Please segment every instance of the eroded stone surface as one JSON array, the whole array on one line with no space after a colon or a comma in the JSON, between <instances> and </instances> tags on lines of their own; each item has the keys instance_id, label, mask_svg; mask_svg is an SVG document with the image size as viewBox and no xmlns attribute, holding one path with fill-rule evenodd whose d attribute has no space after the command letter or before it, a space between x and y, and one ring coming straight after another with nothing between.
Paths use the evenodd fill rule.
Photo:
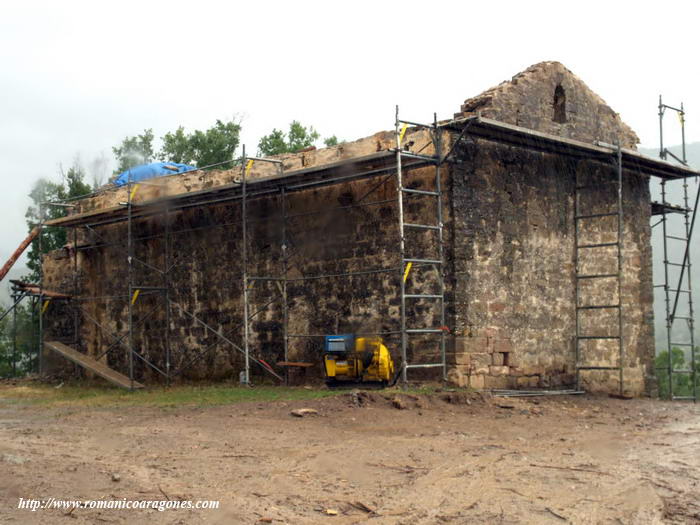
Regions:
<instances>
[{"instance_id":1,"label":"eroded stone surface","mask_svg":"<svg viewBox=\"0 0 700 525\"><path fill-rule=\"evenodd\" d=\"M450 379L458 385L479 388L530 388L572 385L575 373L574 189L577 183L592 183L593 189L583 197L582 208L591 213L610 211L616 200L614 169L610 165L478 140L459 146L455 152L458 163L442 166L446 299ZM395 180L355 180L287 195L286 249L282 248L282 202L279 194L248 202L249 276L281 276L287 257L289 360L315 362L307 377L320 377L321 333L398 331L400 279ZM165 214L134 221L134 285L145 289L134 304L134 350L161 370L167 369L166 334L170 334L170 368L191 379L236 378L244 362L240 353L213 334L219 332L242 347L241 215L238 201L170 212L171 248L165 259ZM634 147L638 138L602 100L559 63L541 63L464 104L461 115L476 113L514 124L589 142L622 140L623 146ZM96 357L113 347L103 358L111 367L125 371L129 358L122 341L127 331L128 287L125 222L78 233L77 286L82 299L79 311L55 300L46 313L46 335L71 343L78 322L77 348ZM648 180L641 173L624 171L623 287L626 390L639 396L652 385L653 339ZM284 357L281 293L275 281L256 281L250 292L252 318L250 341L253 355L273 364ZM333 148L282 156L286 171L322 165L394 148L393 133L381 133ZM237 182L240 169L166 177L138 188L136 202ZM46 288L71 293L74 287L71 254L61 249L44 260ZM406 234L407 256L434 258L438 255L436 232L408 229ZM405 207L407 222L434 225L437 215L433 196L407 197ZM407 312L407 327L437 327L440 321L434 302L414 301ZM406 281L408 294L437 294L433 267L414 267ZM581 290L581 301L613 303L618 300L615 282L588 282ZM580 259L581 273L608 272L617 261L610 246ZM109 190L79 203L78 212L106 208L126 200L126 188ZM617 350L600 341L583 349L586 364L616 366ZM436 340L411 338L410 361L430 363L440 359ZM583 386L590 390L618 392L617 372L583 373ZM613 219L581 226L586 242L610 242L617 231ZM435 168L425 167L404 173L407 188L433 190ZM616 318L601 312L580 317L582 330L613 330ZM432 153L427 132L409 128L404 142L414 151ZM170 298L180 306L170 308L170 326L162 295L145 287L163 287L163 276L152 268L169 268ZM155 369L136 359L136 379L147 382L159 379ZM274 175L276 167L256 162L250 179ZM555 114L553 99L557 84L565 91L564 113ZM400 339L391 334L385 341L398 363ZM336 274L379 269L392 270L348 276ZM185 314L185 310L208 324L209 329ZM47 356L47 365L63 365ZM330 277L304 281L315 274ZM265 375L255 367L256 381Z\"/></svg>"},{"instance_id":2,"label":"eroded stone surface","mask_svg":"<svg viewBox=\"0 0 700 525\"><path fill-rule=\"evenodd\" d=\"M639 139L632 129L623 122L618 114L612 109L580 79L559 62L542 62L532 66L503 83L465 101L456 117L476 115L535 130L591 143L598 141L615 144L619 141L622 147L636 149Z\"/></svg>"}]
</instances>

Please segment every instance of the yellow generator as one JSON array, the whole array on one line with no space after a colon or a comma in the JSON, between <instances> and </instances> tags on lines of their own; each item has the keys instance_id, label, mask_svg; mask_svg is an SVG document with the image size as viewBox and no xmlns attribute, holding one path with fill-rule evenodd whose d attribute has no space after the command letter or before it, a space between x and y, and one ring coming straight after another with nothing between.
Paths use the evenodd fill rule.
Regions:
<instances>
[{"instance_id":1,"label":"yellow generator","mask_svg":"<svg viewBox=\"0 0 700 525\"><path fill-rule=\"evenodd\" d=\"M394 363L388 350L380 337L356 337L350 333L342 335L331 335L325 336L324 347L324 365L328 385L336 385L345 382L356 382L379 383L386 385L396 380L395 375Z\"/></svg>"}]
</instances>

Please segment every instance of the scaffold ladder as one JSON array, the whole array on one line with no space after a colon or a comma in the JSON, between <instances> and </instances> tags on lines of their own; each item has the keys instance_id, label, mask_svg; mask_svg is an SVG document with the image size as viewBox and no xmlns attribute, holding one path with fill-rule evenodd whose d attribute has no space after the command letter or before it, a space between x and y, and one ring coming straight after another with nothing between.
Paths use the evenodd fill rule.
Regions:
<instances>
[{"instance_id":1,"label":"scaffold ladder","mask_svg":"<svg viewBox=\"0 0 700 525\"><path fill-rule=\"evenodd\" d=\"M581 371L607 371L618 372L620 396L624 394L624 351L623 328L622 271L623 232L624 228L622 202L623 189L622 180L622 154L619 144L616 149L615 158L616 171L615 184L617 196L614 208L601 212L594 212L582 210L581 200L589 190L600 191L600 185L589 182L580 183L577 169L575 177L574 217L575 269L575 329L576 379L577 389L581 389ZM581 317L584 313L601 312L609 312L616 311L615 331L607 334L595 333L582 333ZM590 225L612 217L616 219L615 241L606 242L587 242L582 239L586 222ZM591 365L585 346L596 341L615 341L617 345L616 363L601 365ZM599 302L582 304L582 283L616 280L615 292L611 295L617 296L605 301L598 297ZM601 249L606 250L614 249L616 254L616 264L614 269L603 271L598 270L593 272L583 271L583 266L598 254ZM590 321L586 324L599 325Z\"/></svg>"},{"instance_id":2,"label":"scaffold ladder","mask_svg":"<svg viewBox=\"0 0 700 525\"><path fill-rule=\"evenodd\" d=\"M445 298L444 265L442 194L440 164L440 131L435 117L432 125L421 124L399 119L399 109L396 105L395 133L396 139L396 164L401 272L400 281L401 382L407 384L409 369L441 368L442 372L442 379L445 380L447 375L446 358ZM435 174L432 189L414 189L405 186L402 168L403 157L424 159L435 167ZM409 340L413 338L435 336L439 345L439 361L430 363L412 362L409 358ZM421 224L407 221L404 203L406 198L434 199L436 211L434 221L429 224ZM403 139L408 127L419 127L430 130L435 151L433 156L422 155L418 152L412 152L403 146ZM407 326L408 313L417 301L429 301L438 308L439 326ZM432 267L437 293L407 293L407 281L412 269L420 267ZM406 234L410 230L431 231L436 236L437 254L418 254L407 251Z\"/></svg>"},{"instance_id":3,"label":"scaffold ladder","mask_svg":"<svg viewBox=\"0 0 700 525\"><path fill-rule=\"evenodd\" d=\"M698 395L696 367L696 357L690 250L690 246L700 190L698 189L693 207L691 207L688 178L684 176L682 183L683 204L679 206L669 202L669 193L666 179L660 180L661 201L659 207L661 218L658 224L662 226L664 272L663 283L654 287L663 288L664 294L666 336L668 358L665 370L667 375L669 388L668 393L671 400L697 400ZM660 95L659 104L660 158L667 161L670 157L681 164L687 166L685 139L685 112L682 102L679 108L664 104ZM681 157L676 155L664 147L663 118L667 109L676 112L679 118L681 129ZM684 376L689 377L690 395L676 395L674 388L678 379ZM687 362L678 369L674 363L673 348L681 350ZM678 253L683 253L683 260L678 260ZM679 311L684 313L678 316Z\"/></svg>"}]
</instances>

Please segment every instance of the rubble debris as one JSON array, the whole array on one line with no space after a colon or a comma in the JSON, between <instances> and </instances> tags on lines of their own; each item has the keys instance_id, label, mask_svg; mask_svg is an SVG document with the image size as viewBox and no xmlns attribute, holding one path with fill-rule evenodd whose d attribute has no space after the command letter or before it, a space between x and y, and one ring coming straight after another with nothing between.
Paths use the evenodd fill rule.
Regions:
<instances>
[{"instance_id":1,"label":"rubble debris","mask_svg":"<svg viewBox=\"0 0 700 525\"><path fill-rule=\"evenodd\" d=\"M397 396L395 396L392 400L391 402L393 407L400 410L403 410L408 408L406 404L402 399Z\"/></svg>"},{"instance_id":2,"label":"rubble debris","mask_svg":"<svg viewBox=\"0 0 700 525\"><path fill-rule=\"evenodd\" d=\"M296 409L291 411L290 414L293 416L301 418L310 415L318 415L318 411L314 409L308 408L299 408L301 409Z\"/></svg>"}]
</instances>

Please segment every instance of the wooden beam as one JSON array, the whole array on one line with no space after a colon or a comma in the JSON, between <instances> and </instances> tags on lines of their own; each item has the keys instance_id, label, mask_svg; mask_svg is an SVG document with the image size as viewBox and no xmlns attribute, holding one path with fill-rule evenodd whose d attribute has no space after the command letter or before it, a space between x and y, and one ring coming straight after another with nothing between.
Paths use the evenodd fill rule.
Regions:
<instances>
[{"instance_id":1,"label":"wooden beam","mask_svg":"<svg viewBox=\"0 0 700 525\"><path fill-rule=\"evenodd\" d=\"M41 230L41 226L35 226L14 252L0 270L0 281L2 281L18 259L26 249L29 245L38 235Z\"/></svg>"}]
</instances>

